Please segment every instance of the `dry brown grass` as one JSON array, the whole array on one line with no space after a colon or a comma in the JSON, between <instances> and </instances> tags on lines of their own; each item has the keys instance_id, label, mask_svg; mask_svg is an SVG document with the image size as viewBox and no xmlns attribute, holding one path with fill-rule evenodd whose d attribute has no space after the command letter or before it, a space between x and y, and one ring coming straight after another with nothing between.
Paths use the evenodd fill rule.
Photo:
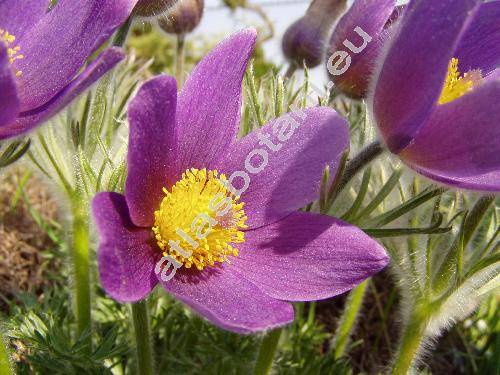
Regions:
<instances>
[{"instance_id":1,"label":"dry brown grass","mask_svg":"<svg viewBox=\"0 0 500 375\"><path fill-rule=\"evenodd\" d=\"M54 244L46 232L35 220L30 212L37 212L44 221L48 222L57 218L57 205L46 186L38 179L31 176L26 183L21 194L19 188L23 175L20 170L14 170L0 177L0 295L5 299L11 299L17 292L29 292L39 294L47 281L44 275L48 269L58 267L58 265L43 258L42 252L53 248ZM5 302L0 300L0 308L5 309ZM13 205L17 195L20 199Z\"/></svg>"}]
</instances>

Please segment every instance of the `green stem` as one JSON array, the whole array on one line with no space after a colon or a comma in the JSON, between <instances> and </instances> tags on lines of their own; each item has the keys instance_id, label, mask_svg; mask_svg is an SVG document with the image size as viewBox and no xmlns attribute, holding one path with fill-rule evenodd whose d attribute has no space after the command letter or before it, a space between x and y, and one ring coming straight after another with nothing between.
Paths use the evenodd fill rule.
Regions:
<instances>
[{"instance_id":1,"label":"green stem","mask_svg":"<svg viewBox=\"0 0 500 375\"><path fill-rule=\"evenodd\" d=\"M277 118L281 116L283 112L284 94L284 84L283 79L279 76L278 76L276 84L275 101L275 117Z\"/></svg>"},{"instance_id":2,"label":"green stem","mask_svg":"<svg viewBox=\"0 0 500 375\"><path fill-rule=\"evenodd\" d=\"M185 35L180 33L177 37L176 56L175 73L178 84L179 90L182 86L183 82L183 75L185 56Z\"/></svg>"},{"instance_id":3,"label":"green stem","mask_svg":"<svg viewBox=\"0 0 500 375\"><path fill-rule=\"evenodd\" d=\"M425 330L428 323L428 319L421 309L417 306L415 307L405 328L401 339L400 346L395 359L392 372L393 375L406 375L411 369L418 353L425 335Z\"/></svg>"},{"instance_id":4,"label":"green stem","mask_svg":"<svg viewBox=\"0 0 500 375\"><path fill-rule=\"evenodd\" d=\"M13 374L9 358L9 354L6 346L6 342L4 341L3 336L1 330L1 326L0 328L0 375L11 375Z\"/></svg>"},{"instance_id":5,"label":"green stem","mask_svg":"<svg viewBox=\"0 0 500 375\"><path fill-rule=\"evenodd\" d=\"M384 150L382 144L378 141L374 141L358 153L353 159L348 162L346 166L341 180L338 187L338 192L342 191L345 187L356 174L380 155L381 155Z\"/></svg>"},{"instance_id":6,"label":"green stem","mask_svg":"<svg viewBox=\"0 0 500 375\"><path fill-rule=\"evenodd\" d=\"M60 163L57 162L52 153L42 133L39 132L38 137L41 145L45 153L53 167L63 187L67 193L70 193L72 188L61 168L59 167Z\"/></svg>"},{"instance_id":7,"label":"green stem","mask_svg":"<svg viewBox=\"0 0 500 375\"><path fill-rule=\"evenodd\" d=\"M242 7L249 10L254 12L262 18L268 30L267 31L267 35L261 37L259 41L261 44L268 40L272 39L274 35L275 31L274 24L262 7L260 5L249 3L251 2L244 2L241 4L245 4Z\"/></svg>"},{"instance_id":8,"label":"green stem","mask_svg":"<svg viewBox=\"0 0 500 375\"><path fill-rule=\"evenodd\" d=\"M360 311L368 284L371 280L367 279L350 292L338 327L335 335L333 352L334 354L334 358L337 359L344 355Z\"/></svg>"},{"instance_id":9,"label":"green stem","mask_svg":"<svg viewBox=\"0 0 500 375\"><path fill-rule=\"evenodd\" d=\"M453 242L444 260L437 271L434 275L432 284L434 294L439 295L456 282L461 283L463 264L463 251L473 236L475 231L483 219L494 198L489 196L483 196L476 202L472 208L464 218L462 224L460 232Z\"/></svg>"},{"instance_id":10,"label":"green stem","mask_svg":"<svg viewBox=\"0 0 500 375\"><path fill-rule=\"evenodd\" d=\"M252 108L254 112L255 118L261 128L265 124L265 120L258 96L257 87L255 80L254 67L252 61L248 66L247 71L245 75L245 81L247 85L249 92L251 108Z\"/></svg>"},{"instance_id":11,"label":"green stem","mask_svg":"<svg viewBox=\"0 0 500 375\"><path fill-rule=\"evenodd\" d=\"M132 305L132 313L137 352L138 374L143 375L151 375L154 373L153 356L153 352L151 342L149 316L147 302L143 300Z\"/></svg>"},{"instance_id":12,"label":"green stem","mask_svg":"<svg viewBox=\"0 0 500 375\"><path fill-rule=\"evenodd\" d=\"M341 218L345 221L351 222L358 212L368 191L369 184L371 176L371 167L369 167L364 170L362 180L355 200L352 205L349 209Z\"/></svg>"},{"instance_id":13,"label":"green stem","mask_svg":"<svg viewBox=\"0 0 500 375\"><path fill-rule=\"evenodd\" d=\"M307 320L307 324L308 326L312 326L314 324L316 308L316 302L310 302L309 305L308 316Z\"/></svg>"},{"instance_id":14,"label":"green stem","mask_svg":"<svg viewBox=\"0 0 500 375\"><path fill-rule=\"evenodd\" d=\"M283 329L277 329L270 332L263 338L254 370L253 375L266 375L270 372L273 362L274 357L277 349L279 340L282 330Z\"/></svg>"},{"instance_id":15,"label":"green stem","mask_svg":"<svg viewBox=\"0 0 500 375\"><path fill-rule=\"evenodd\" d=\"M72 254L74 281L74 300L76 309L77 329L77 333L79 337L84 333L88 334L87 344L90 351L91 348L91 308L89 260L89 216L86 199L79 194L75 193L71 200L72 213L73 239Z\"/></svg>"}]
</instances>

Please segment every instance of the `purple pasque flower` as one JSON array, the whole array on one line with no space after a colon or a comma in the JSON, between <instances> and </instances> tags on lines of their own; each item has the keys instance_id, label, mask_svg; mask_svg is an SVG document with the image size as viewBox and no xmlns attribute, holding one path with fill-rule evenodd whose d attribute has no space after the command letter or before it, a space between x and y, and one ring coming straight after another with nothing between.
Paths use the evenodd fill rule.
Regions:
<instances>
[{"instance_id":1,"label":"purple pasque flower","mask_svg":"<svg viewBox=\"0 0 500 375\"><path fill-rule=\"evenodd\" d=\"M2 76L0 86L8 86L8 91L1 93L3 100L0 109L9 108L9 116L12 111L17 112L14 118L4 121L0 113L0 139L12 137L26 132L54 115L125 57L118 48L109 48L100 53L96 59L82 70L86 61L129 16L137 0L89 0L83 1L61 0L48 12L49 0L0 0L0 47Z\"/></svg>"},{"instance_id":2,"label":"purple pasque flower","mask_svg":"<svg viewBox=\"0 0 500 375\"><path fill-rule=\"evenodd\" d=\"M156 17L161 15L169 11L179 0L138 0L134 12L135 15L148 18L151 17Z\"/></svg>"},{"instance_id":3,"label":"purple pasque flower","mask_svg":"<svg viewBox=\"0 0 500 375\"><path fill-rule=\"evenodd\" d=\"M395 0L355 0L350 8L337 24L331 36L327 53L327 70L330 78L336 88L349 97L356 99L364 99L367 95L371 77L378 57L389 34L390 27L401 12L401 8L395 6Z\"/></svg>"},{"instance_id":4,"label":"purple pasque flower","mask_svg":"<svg viewBox=\"0 0 500 375\"><path fill-rule=\"evenodd\" d=\"M301 68L305 65L308 69L318 66L324 58L325 48L332 26L345 9L346 5L346 0L313 0L304 15L287 28L282 40L282 50L286 58L297 67Z\"/></svg>"},{"instance_id":5,"label":"purple pasque flower","mask_svg":"<svg viewBox=\"0 0 500 375\"><path fill-rule=\"evenodd\" d=\"M193 31L200 23L204 12L204 0L182 0L172 6L171 10L165 15L158 18L158 26L164 31L171 34L184 35Z\"/></svg>"},{"instance_id":6,"label":"purple pasque flower","mask_svg":"<svg viewBox=\"0 0 500 375\"><path fill-rule=\"evenodd\" d=\"M290 301L307 301L328 298L347 291L385 266L389 260L383 248L359 229L334 218L296 210L317 198L324 168L328 164L334 173L348 144L348 126L331 108L316 107L278 118L242 139L237 138L240 119L242 80L256 37L255 30L244 30L222 42L196 66L179 95L173 77L159 76L145 83L129 106L128 114L130 125L127 181L124 195L111 192L100 193L93 199L93 211L100 238L98 257L101 282L108 295L121 302L134 302L145 298L158 283L167 291L216 325L235 332L246 333L277 327L292 322L294 314ZM165 253L183 264L170 281L161 281L154 268ZM215 177L226 174L234 188L242 190L239 198ZM184 251L192 250L192 257L183 257L172 248L176 241ZM211 231L200 229L200 223L209 224ZM220 196L215 207L210 205L218 192Z\"/></svg>"},{"instance_id":7,"label":"purple pasque flower","mask_svg":"<svg viewBox=\"0 0 500 375\"><path fill-rule=\"evenodd\" d=\"M485 191L500 191L500 88L499 66L500 62L500 1L484 2L477 0L422 0L409 2L395 33L379 63L379 68L374 78L374 87L369 99L373 118L388 148L414 170L432 179L455 187Z\"/></svg>"}]
</instances>

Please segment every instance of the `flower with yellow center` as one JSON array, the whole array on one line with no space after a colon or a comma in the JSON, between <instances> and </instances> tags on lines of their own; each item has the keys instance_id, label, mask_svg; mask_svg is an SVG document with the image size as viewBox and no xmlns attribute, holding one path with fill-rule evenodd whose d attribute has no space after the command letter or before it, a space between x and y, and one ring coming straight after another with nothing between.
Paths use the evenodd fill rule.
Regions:
<instances>
[{"instance_id":1,"label":"flower with yellow center","mask_svg":"<svg viewBox=\"0 0 500 375\"><path fill-rule=\"evenodd\" d=\"M163 189L165 195L158 209L154 214L155 221L152 229L158 244L165 256L170 256L187 268L194 266L199 270L203 270L207 266L214 266L216 262L230 262L227 256L238 256L238 249L231 245L244 242L244 233L246 217L243 208L244 204L239 201L239 197L231 193L226 187L227 180L224 174L219 174L217 170L196 169L192 168L184 172L181 179L169 190Z\"/></svg>"},{"instance_id":2,"label":"flower with yellow center","mask_svg":"<svg viewBox=\"0 0 500 375\"><path fill-rule=\"evenodd\" d=\"M483 78L480 70L473 70L461 76L461 75L458 69L458 58L452 58L448 67L448 71L443 90L438 102L440 104L445 104L453 101L468 93L481 84Z\"/></svg>"},{"instance_id":3,"label":"flower with yellow center","mask_svg":"<svg viewBox=\"0 0 500 375\"><path fill-rule=\"evenodd\" d=\"M11 34L7 31L0 28L0 43L3 43L7 48L7 54L9 58L10 63L13 64L17 60L23 59L25 57L21 54L19 54L20 50L20 46L14 45L16 38L15 36ZM16 71L15 74L18 77L22 75L22 71Z\"/></svg>"},{"instance_id":4,"label":"flower with yellow center","mask_svg":"<svg viewBox=\"0 0 500 375\"><path fill-rule=\"evenodd\" d=\"M0 0L0 68L2 72L0 79L0 105L2 113L0 117L0 140L19 136L44 123L58 113L111 69L126 57L124 51L116 46L100 48L130 16L137 0L36 1L27 0Z\"/></svg>"},{"instance_id":5,"label":"flower with yellow center","mask_svg":"<svg viewBox=\"0 0 500 375\"><path fill-rule=\"evenodd\" d=\"M383 248L359 229L331 217L297 210L316 199L326 165L335 173L349 144L348 123L329 107L315 107L286 114L243 138L237 136L240 120L243 76L256 38L256 30L243 30L221 43L197 65L178 94L176 78L161 75L144 83L128 107L129 135L125 193L102 192L93 197L92 208L100 240L97 254L100 280L106 293L119 302L136 302L145 298L158 286L218 327L240 333L250 333L277 328L294 320L292 301L309 301L328 298L347 291L385 266L389 259ZM263 168L255 166L257 152L261 156ZM227 179L220 171L228 173Z\"/></svg>"},{"instance_id":6,"label":"flower with yellow center","mask_svg":"<svg viewBox=\"0 0 500 375\"><path fill-rule=\"evenodd\" d=\"M451 1L411 0L384 44L384 51L378 58L368 101L371 116L386 147L416 172L441 184L445 184L455 188L495 192L500 191L500 110L497 102L500 95L498 48L499 44L498 24L500 1L481 1L455 0Z\"/></svg>"}]
</instances>

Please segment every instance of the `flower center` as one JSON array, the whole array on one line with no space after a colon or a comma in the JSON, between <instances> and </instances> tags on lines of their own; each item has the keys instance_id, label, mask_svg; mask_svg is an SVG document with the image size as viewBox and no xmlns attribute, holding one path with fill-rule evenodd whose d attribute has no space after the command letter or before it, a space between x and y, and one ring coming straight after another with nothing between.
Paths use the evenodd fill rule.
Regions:
<instances>
[{"instance_id":1,"label":"flower center","mask_svg":"<svg viewBox=\"0 0 500 375\"><path fill-rule=\"evenodd\" d=\"M7 31L0 28L0 43L3 42L7 49L7 53L9 58L10 63L13 64L17 60L23 59L25 57L21 54L19 54L20 48L19 46L15 46L14 44L16 37ZM17 70L14 74L18 77L22 75L22 71Z\"/></svg>"},{"instance_id":2,"label":"flower center","mask_svg":"<svg viewBox=\"0 0 500 375\"><path fill-rule=\"evenodd\" d=\"M458 70L458 59L452 58L448 68L448 71L443 90L439 99L439 104L445 104L453 101L471 91L482 83L483 78L480 70L472 70L462 76Z\"/></svg>"},{"instance_id":3,"label":"flower center","mask_svg":"<svg viewBox=\"0 0 500 375\"><path fill-rule=\"evenodd\" d=\"M187 268L193 265L200 270L204 269L207 265L214 266L215 262L229 262L228 256L238 256L238 250L231 245L244 242L244 232L241 230L247 228L245 222L247 218L243 209L244 203L238 202L239 198L226 188L227 177L216 170L197 169L191 168L182 174L182 178L172 186L171 191L163 189L165 195L158 210L154 212L155 221L152 229L155 235L158 245L162 249L165 256L169 255Z\"/></svg>"}]
</instances>

